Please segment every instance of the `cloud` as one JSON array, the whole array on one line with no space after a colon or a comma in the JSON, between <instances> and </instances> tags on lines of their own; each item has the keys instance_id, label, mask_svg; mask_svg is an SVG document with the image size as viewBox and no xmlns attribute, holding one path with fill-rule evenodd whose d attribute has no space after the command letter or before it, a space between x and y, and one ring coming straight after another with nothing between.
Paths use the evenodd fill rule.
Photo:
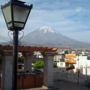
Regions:
<instances>
[{"instance_id":1,"label":"cloud","mask_svg":"<svg viewBox=\"0 0 90 90\"><path fill-rule=\"evenodd\" d=\"M82 7L78 7L74 10L78 13L85 11L86 9Z\"/></svg>"},{"instance_id":2,"label":"cloud","mask_svg":"<svg viewBox=\"0 0 90 90\"><path fill-rule=\"evenodd\" d=\"M28 3L33 3L33 7L34 6L32 10L27 23L24 30L25 35L30 32L42 26L43 26L47 25L52 27L53 28L58 32L60 32L72 38L73 38L83 41L81 40L86 41L84 40L89 41L90 37L89 33L90 27L90 0L22 0ZM5 22L1 14L0 12L0 30L3 32L1 33L0 34L6 35L8 31L6 26L5 23ZM0 3L4 3L8 0L0 0ZM82 36L85 34L85 37ZM6 34L3 34L4 33Z\"/></svg>"},{"instance_id":3,"label":"cloud","mask_svg":"<svg viewBox=\"0 0 90 90\"><path fill-rule=\"evenodd\" d=\"M81 31L85 30L83 29L88 30L89 26L89 22L87 22L86 26L85 23L83 19L82 20L83 16L82 15L78 16L79 14L78 15L76 11L75 13L75 9L64 9L60 10L56 10L52 11L44 10L32 10L30 17L30 18L28 26L30 23L31 25L31 27L34 26L33 29L34 29L41 26L45 24L45 25L49 25L53 27L58 31L62 31L60 32L64 31L62 32L69 31L67 32L74 31L79 31L83 30Z\"/></svg>"},{"instance_id":4,"label":"cloud","mask_svg":"<svg viewBox=\"0 0 90 90\"><path fill-rule=\"evenodd\" d=\"M0 15L0 36L7 37L8 37L8 30L3 16L1 12Z\"/></svg>"},{"instance_id":5,"label":"cloud","mask_svg":"<svg viewBox=\"0 0 90 90\"><path fill-rule=\"evenodd\" d=\"M62 34L67 36L71 38L79 41L86 42L90 43L89 38L90 40L89 36L90 38L90 29L88 32L87 30L83 32L70 32L62 33Z\"/></svg>"}]
</instances>

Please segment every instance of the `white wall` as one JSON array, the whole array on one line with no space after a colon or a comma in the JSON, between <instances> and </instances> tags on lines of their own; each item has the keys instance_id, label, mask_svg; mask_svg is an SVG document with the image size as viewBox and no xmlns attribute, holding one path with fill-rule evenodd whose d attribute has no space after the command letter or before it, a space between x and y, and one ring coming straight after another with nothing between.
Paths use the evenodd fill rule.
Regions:
<instances>
[{"instance_id":1,"label":"white wall","mask_svg":"<svg viewBox=\"0 0 90 90\"><path fill-rule=\"evenodd\" d=\"M74 74L73 71L65 71L63 72L59 69L54 69L54 79L55 81L59 80L63 80L73 82L78 83L78 74ZM79 74L79 83L84 84L85 84L85 82L87 79L86 75Z\"/></svg>"}]
</instances>

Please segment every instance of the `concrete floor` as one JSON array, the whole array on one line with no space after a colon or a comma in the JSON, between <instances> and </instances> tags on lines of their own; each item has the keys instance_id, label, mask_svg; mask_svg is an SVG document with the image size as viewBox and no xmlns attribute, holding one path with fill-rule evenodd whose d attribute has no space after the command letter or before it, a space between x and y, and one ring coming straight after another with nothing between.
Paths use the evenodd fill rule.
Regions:
<instances>
[{"instance_id":1,"label":"concrete floor","mask_svg":"<svg viewBox=\"0 0 90 90\"><path fill-rule=\"evenodd\" d=\"M49 89L52 90L90 90L90 87L85 86L84 84L79 84L65 81L58 81L54 83L54 88Z\"/></svg>"},{"instance_id":2,"label":"concrete floor","mask_svg":"<svg viewBox=\"0 0 90 90\"><path fill-rule=\"evenodd\" d=\"M48 89L44 87L39 88L25 89L26 90L90 90L90 87L84 86L86 85L81 84L77 85L79 84L75 83L64 81L57 81L53 84L55 85L49 89Z\"/></svg>"}]
</instances>

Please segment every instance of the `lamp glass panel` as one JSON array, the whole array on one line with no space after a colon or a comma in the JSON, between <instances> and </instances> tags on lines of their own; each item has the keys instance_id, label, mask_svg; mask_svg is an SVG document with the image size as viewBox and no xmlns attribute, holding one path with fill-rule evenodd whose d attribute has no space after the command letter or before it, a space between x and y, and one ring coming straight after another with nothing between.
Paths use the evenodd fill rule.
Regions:
<instances>
[{"instance_id":1,"label":"lamp glass panel","mask_svg":"<svg viewBox=\"0 0 90 90\"><path fill-rule=\"evenodd\" d=\"M8 6L3 8L2 10L6 21L6 23L8 23L12 21L11 12L11 6L9 4Z\"/></svg>"},{"instance_id":2,"label":"lamp glass panel","mask_svg":"<svg viewBox=\"0 0 90 90\"><path fill-rule=\"evenodd\" d=\"M27 18L29 12L29 8L21 7L22 6L13 5L13 9L14 21L14 23L15 21L14 26L19 27L23 27Z\"/></svg>"}]
</instances>

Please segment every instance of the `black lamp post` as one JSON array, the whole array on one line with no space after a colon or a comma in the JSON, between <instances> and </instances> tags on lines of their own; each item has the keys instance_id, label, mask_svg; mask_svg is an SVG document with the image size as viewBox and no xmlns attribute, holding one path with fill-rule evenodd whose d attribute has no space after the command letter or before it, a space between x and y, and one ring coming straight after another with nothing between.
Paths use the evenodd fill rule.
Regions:
<instances>
[{"instance_id":1,"label":"black lamp post","mask_svg":"<svg viewBox=\"0 0 90 90\"><path fill-rule=\"evenodd\" d=\"M12 81L13 87L12 85L12 90L17 90L17 65L18 51L18 31L22 30L23 28L24 30L25 25L29 15L32 8L32 4L30 5L26 5L25 2L20 1L16 0L11 0L11 1L1 7L3 13L4 19L5 19L8 30L14 31L13 32L13 60L14 58L13 65L13 78L12 79L13 83Z\"/></svg>"}]
</instances>

